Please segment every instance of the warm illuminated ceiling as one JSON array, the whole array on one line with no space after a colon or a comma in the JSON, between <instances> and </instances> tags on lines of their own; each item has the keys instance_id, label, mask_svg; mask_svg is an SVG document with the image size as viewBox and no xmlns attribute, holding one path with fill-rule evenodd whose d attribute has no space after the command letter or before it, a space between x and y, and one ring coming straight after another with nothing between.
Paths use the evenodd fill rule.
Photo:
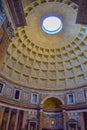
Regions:
<instances>
[{"instance_id":1,"label":"warm illuminated ceiling","mask_svg":"<svg viewBox=\"0 0 87 130\"><path fill-rule=\"evenodd\" d=\"M16 83L24 86L38 89L53 90L61 90L71 88L79 87L79 86L87 83L87 26L75 24L77 11L78 9L76 4L65 1L63 2L54 1L50 2L51 1L44 1L40 0L42 1L37 1L30 4L25 8L25 14L27 22L27 26L19 28L15 31L15 36L9 46L4 60L4 64L2 70L2 75L8 79ZM43 18L50 15L54 15L58 16L62 19L63 23L63 28L58 34L52 35L47 34L42 30L41 25Z\"/></svg>"}]
</instances>

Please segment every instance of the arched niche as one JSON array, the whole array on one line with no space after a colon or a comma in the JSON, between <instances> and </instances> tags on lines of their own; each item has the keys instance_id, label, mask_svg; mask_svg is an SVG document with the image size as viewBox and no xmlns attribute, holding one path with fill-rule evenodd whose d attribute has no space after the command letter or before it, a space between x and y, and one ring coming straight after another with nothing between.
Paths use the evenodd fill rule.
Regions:
<instances>
[{"instance_id":1,"label":"arched niche","mask_svg":"<svg viewBox=\"0 0 87 130\"><path fill-rule=\"evenodd\" d=\"M52 111L61 110L62 106L62 102L57 98L53 97L50 97L48 98L44 101L42 105L43 105L43 110L45 110L50 111L48 110Z\"/></svg>"}]
</instances>

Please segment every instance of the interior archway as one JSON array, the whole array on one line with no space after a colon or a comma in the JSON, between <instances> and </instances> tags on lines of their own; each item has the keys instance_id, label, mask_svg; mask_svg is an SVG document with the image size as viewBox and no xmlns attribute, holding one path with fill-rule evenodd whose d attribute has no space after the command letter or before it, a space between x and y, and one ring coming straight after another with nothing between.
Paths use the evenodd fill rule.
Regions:
<instances>
[{"instance_id":1,"label":"interior archway","mask_svg":"<svg viewBox=\"0 0 87 130\"><path fill-rule=\"evenodd\" d=\"M63 130L63 118L62 107L62 103L58 98L54 97L50 97L46 99L43 103L43 113L42 117L43 127L42 126L43 129L41 130L58 130L56 128L57 122L61 122L62 126L60 130ZM49 119L48 125L45 125L48 123L46 123ZM47 127L50 126L50 129Z\"/></svg>"}]
</instances>

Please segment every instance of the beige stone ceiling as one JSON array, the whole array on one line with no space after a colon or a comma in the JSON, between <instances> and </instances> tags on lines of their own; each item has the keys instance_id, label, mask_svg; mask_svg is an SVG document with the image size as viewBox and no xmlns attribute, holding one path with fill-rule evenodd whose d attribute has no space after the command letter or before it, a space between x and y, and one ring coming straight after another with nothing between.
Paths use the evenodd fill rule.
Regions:
<instances>
[{"instance_id":1,"label":"beige stone ceiling","mask_svg":"<svg viewBox=\"0 0 87 130\"><path fill-rule=\"evenodd\" d=\"M68 7L67 9L67 5L63 4L65 3L51 2L47 2L49 3L45 2L47 3L41 4L36 7L28 14L27 19L27 24L29 25L24 28L26 34L30 41L34 43L36 45L40 47L42 47L46 49L54 49L62 47L69 44L78 34L80 30L80 25L76 25L75 23L76 19L76 10L75 12L72 8ZM44 18L45 17L50 15L55 15L60 17L63 23L63 27L62 31L55 35L50 35L43 32L41 27L42 21Z\"/></svg>"},{"instance_id":2,"label":"beige stone ceiling","mask_svg":"<svg viewBox=\"0 0 87 130\"><path fill-rule=\"evenodd\" d=\"M38 89L49 90L60 90L74 88L87 83L87 26L75 24L76 16L78 8L76 7L78 6L73 3L71 3L66 1L62 2L56 1L46 1L42 0L40 1L36 1L28 5L25 9L25 14L27 22L27 26L26 27L18 28L15 32L15 36L9 46L4 60L4 64L2 70L2 75L11 80L11 81L24 86L26 87ZM43 32L41 28L41 24L44 17L51 14L59 16L62 19L63 23L63 29L58 34L54 35L49 35Z\"/></svg>"}]
</instances>

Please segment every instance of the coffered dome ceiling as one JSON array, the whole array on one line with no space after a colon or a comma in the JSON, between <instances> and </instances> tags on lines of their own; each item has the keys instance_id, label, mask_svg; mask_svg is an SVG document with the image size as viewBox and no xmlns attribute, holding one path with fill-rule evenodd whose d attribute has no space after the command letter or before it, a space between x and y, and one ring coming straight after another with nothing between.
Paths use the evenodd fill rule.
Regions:
<instances>
[{"instance_id":1,"label":"coffered dome ceiling","mask_svg":"<svg viewBox=\"0 0 87 130\"><path fill-rule=\"evenodd\" d=\"M15 31L15 36L12 40L8 48L7 53L5 57L3 66L1 74L11 81L29 88L48 90L60 90L73 88L78 87L87 83L87 26L76 24L75 25L77 10L78 10L77 6L73 3L65 1L64 2L54 1L46 1L42 0L40 1L36 1L28 5L25 9L25 14L27 22L27 26L19 28ZM63 29L58 33L54 35L51 35L44 33L41 27L42 23L42 21L46 16L50 16L53 15L60 17L63 23Z\"/></svg>"}]
</instances>

